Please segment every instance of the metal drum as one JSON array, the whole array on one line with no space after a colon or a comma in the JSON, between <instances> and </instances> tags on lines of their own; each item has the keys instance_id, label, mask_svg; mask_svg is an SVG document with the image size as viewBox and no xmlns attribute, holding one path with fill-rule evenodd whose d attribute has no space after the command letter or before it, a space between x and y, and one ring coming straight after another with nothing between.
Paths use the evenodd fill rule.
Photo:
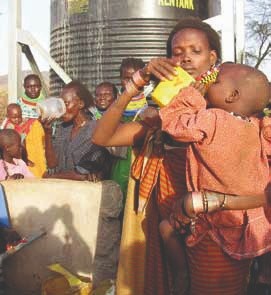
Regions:
<instances>
[{"instance_id":1,"label":"metal drum","mask_svg":"<svg viewBox=\"0 0 271 295\"><path fill-rule=\"evenodd\" d=\"M190 15L197 16L203 19L209 17L210 5L207 0L87 0L51 0L51 55L73 79L79 80L86 84L92 92L98 83L105 81L109 81L119 85L119 68L123 58L131 57L142 58L145 63L153 57L165 56L166 40L171 29L181 17ZM50 85L51 95L57 95L64 84L52 70L50 76Z\"/></svg>"}]
</instances>

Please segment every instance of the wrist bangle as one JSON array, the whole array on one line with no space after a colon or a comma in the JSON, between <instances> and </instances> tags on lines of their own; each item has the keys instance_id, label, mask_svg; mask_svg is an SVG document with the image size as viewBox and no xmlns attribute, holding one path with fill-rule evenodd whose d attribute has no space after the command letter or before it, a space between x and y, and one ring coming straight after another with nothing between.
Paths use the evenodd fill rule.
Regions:
<instances>
[{"instance_id":1,"label":"wrist bangle","mask_svg":"<svg viewBox=\"0 0 271 295\"><path fill-rule=\"evenodd\" d=\"M139 88L140 88L144 86L148 83L148 80L145 80L143 77L143 71L141 70L136 71L133 75L132 78L132 79L135 85Z\"/></svg>"},{"instance_id":2,"label":"wrist bangle","mask_svg":"<svg viewBox=\"0 0 271 295\"><path fill-rule=\"evenodd\" d=\"M225 194L222 196L224 197L221 206L220 204L220 209L223 210L225 209L227 201L227 195Z\"/></svg>"},{"instance_id":3,"label":"wrist bangle","mask_svg":"<svg viewBox=\"0 0 271 295\"><path fill-rule=\"evenodd\" d=\"M208 200L206 194L206 192L204 191L202 191L202 197L203 207L203 211L204 213L208 213L209 208L207 207L209 207Z\"/></svg>"},{"instance_id":4,"label":"wrist bangle","mask_svg":"<svg viewBox=\"0 0 271 295\"><path fill-rule=\"evenodd\" d=\"M192 199L193 209L196 216L199 212L200 213L204 212L203 197L202 192L192 192Z\"/></svg>"},{"instance_id":5,"label":"wrist bangle","mask_svg":"<svg viewBox=\"0 0 271 295\"><path fill-rule=\"evenodd\" d=\"M193 217L188 214L185 208L185 202L183 201L181 208L182 206L182 212L184 216L190 219L193 219L194 217L193 215Z\"/></svg>"}]
</instances>

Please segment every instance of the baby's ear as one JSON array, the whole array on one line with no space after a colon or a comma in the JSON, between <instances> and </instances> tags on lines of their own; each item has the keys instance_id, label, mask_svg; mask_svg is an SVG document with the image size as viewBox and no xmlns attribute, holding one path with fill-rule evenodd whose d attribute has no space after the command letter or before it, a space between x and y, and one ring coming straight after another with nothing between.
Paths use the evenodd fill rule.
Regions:
<instances>
[{"instance_id":1,"label":"baby's ear","mask_svg":"<svg viewBox=\"0 0 271 295\"><path fill-rule=\"evenodd\" d=\"M231 95L226 98L225 101L227 103L233 103L239 100L240 98L240 94L238 90L236 88L231 94Z\"/></svg>"}]
</instances>

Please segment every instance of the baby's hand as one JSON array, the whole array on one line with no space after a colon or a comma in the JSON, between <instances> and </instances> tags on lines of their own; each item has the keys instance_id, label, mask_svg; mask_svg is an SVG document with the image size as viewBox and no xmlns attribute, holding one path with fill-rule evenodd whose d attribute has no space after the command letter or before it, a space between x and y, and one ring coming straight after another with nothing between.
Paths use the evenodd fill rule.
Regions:
<instances>
[{"instance_id":1,"label":"baby's hand","mask_svg":"<svg viewBox=\"0 0 271 295\"><path fill-rule=\"evenodd\" d=\"M204 84L199 81L195 81L197 82L193 82L189 85L191 86L198 90L202 95L203 96L205 96L207 90L205 84Z\"/></svg>"},{"instance_id":2,"label":"baby's hand","mask_svg":"<svg viewBox=\"0 0 271 295\"><path fill-rule=\"evenodd\" d=\"M159 115L159 113L157 109L153 107L147 107L146 109L139 114L140 119L145 122L145 123L151 127L161 127L161 121Z\"/></svg>"},{"instance_id":3,"label":"baby's hand","mask_svg":"<svg viewBox=\"0 0 271 295\"><path fill-rule=\"evenodd\" d=\"M8 179L18 180L19 179L23 179L24 177L24 175L19 173L15 173L17 174L14 174L8 177Z\"/></svg>"}]
</instances>

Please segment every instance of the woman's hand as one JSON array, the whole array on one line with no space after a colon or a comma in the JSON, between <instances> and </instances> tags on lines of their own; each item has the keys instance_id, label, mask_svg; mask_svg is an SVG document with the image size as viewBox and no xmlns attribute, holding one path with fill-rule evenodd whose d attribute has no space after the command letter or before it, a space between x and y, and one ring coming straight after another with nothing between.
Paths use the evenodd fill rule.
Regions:
<instances>
[{"instance_id":1,"label":"woman's hand","mask_svg":"<svg viewBox=\"0 0 271 295\"><path fill-rule=\"evenodd\" d=\"M25 178L24 177L24 175L20 173L15 173L17 174L14 174L10 176L7 178L8 180L11 179L16 180Z\"/></svg>"},{"instance_id":2,"label":"woman's hand","mask_svg":"<svg viewBox=\"0 0 271 295\"><path fill-rule=\"evenodd\" d=\"M93 182L98 182L103 180L103 176L102 172L97 172L99 173L91 173L87 174L86 179L87 180Z\"/></svg>"},{"instance_id":3,"label":"woman's hand","mask_svg":"<svg viewBox=\"0 0 271 295\"><path fill-rule=\"evenodd\" d=\"M161 120L159 115L159 111L156 108L152 107L147 107L146 109L139 114L140 119L146 123L147 125L152 127L153 128L161 128Z\"/></svg>"},{"instance_id":4,"label":"woman's hand","mask_svg":"<svg viewBox=\"0 0 271 295\"><path fill-rule=\"evenodd\" d=\"M147 75L153 75L160 80L167 80L165 79L172 80L177 74L176 70L175 72L175 67L179 65L179 63L176 59L162 58L155 58L150 60L150 62L146 65L144 69L144 73Z\"/></svg>"},{"instance_id":5,"label":"woman's hand","mask_svg":"<svg viewBox=\"0 0 271 295\"><path fill-rule=\"evenodd\" d=\"M42 124L45 134L51 134L52 132L52 126L53 122L57 119L53 118L46 118L48 119L46 119L41 120L40 118L40 123Z\"/></svg>"}]
</instances>

